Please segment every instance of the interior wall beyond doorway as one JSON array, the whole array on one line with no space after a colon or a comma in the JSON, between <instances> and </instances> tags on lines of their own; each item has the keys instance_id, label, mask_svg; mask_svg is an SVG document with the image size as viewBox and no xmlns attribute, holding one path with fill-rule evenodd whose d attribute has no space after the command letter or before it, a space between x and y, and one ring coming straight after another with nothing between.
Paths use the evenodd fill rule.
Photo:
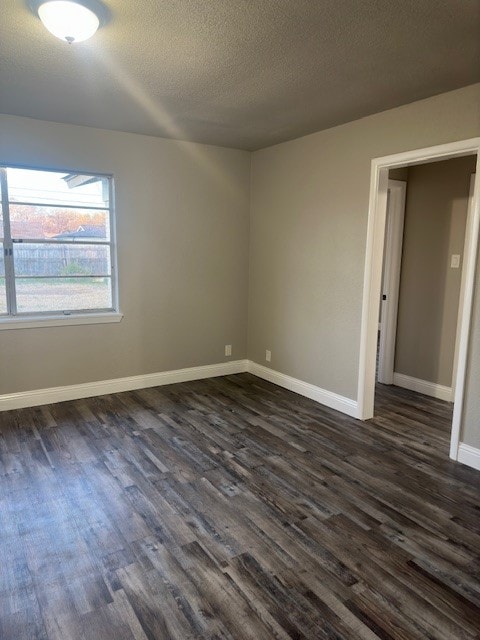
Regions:
<instances>
[{"instance_id":1,"label":"interior wall beyond doorway","mask_svg":"<svg viewBox=\"0 0 480 640\"><path fill-rule=\"evenodd\" d=\"M407 191L395 358L395 373L446 387L452 386L456 334L470 181L471 174L475 172L475 156L468 156L408 167ZM451 267L452 255L460 255L460 264L458 268Z\"/></svg>"}]
</instances>

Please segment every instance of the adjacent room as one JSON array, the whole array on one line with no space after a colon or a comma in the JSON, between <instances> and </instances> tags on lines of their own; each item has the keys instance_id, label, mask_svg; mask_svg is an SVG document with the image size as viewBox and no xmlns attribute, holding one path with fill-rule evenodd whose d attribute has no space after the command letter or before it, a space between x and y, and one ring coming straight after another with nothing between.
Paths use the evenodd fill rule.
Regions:
<instances>
[{"instance_id":1,"label":"adjacent room","mask_svg":"<svg viewBox=\"0 0 480 640\"><path fill-rule=\"evenodd\" d=\"M479 0L361 1L254 0L242 1L3 0L0 27L0 640L478 640L480 633L480 34Z\"/></svg>"}]
</instances>

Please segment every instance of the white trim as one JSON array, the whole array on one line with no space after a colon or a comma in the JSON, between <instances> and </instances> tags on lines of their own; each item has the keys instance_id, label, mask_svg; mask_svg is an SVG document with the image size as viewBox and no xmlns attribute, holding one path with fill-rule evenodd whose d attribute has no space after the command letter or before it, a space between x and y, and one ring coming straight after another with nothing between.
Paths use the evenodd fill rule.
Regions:
<instances>
[{"instance_id":1,"label":"white trim","mask_svg":"<svg viewBox=\"0 0 480 640\"><path fill-rule=\"evenodd\" d=\"M94 382L0 395L0 411L30 407L127 391L213 377L235 374L247 371L248 367L248 360L241 360L229 362L155 373Z\"/></svg>"},{"instance_id":2,"label":"white trim","mask_svg":"<svg viewBox=\"0 0 480 640\"><path fill-rule=\"evenodd\" d=\"M480 470L480 449L471 446L461 442L458 447L458 462L462 463L477 470Z\"/></svg>"},{"instance_id":3,"label":"white trim","mask_svg":"<svg viewBox=\"0 0 480 640\"><path fill-rule=\"evenodd\" d=\"M250 373L296 393L309 398L321 404L346 414L352 417L358 417L358 407L356 401L345 397L311 384L292 377L251 361L249 361L248 370Z\"/></svg>"},{"instance_id":4,"label":"white trim","mask_svg":"<svg viewBox=\"0 0 480 640\"><path fill-rule=\"evenodd\" d=\"M476 175L480 174L480 138L465 140L373 159L371 165L370 190L363 292L360 349L359 355L358 400L359 417L365 420L373 417L374 408L377 337L387 198L388 169L467 155L477 155L477 164ZM473 197L471 228L466 230L471 234L466 241L466 250L464 254L465 284L464 298L460 303L462 307L462 318L455 392L451 439L450 457L456 460L458 456L458 447L462 413L474 284L480 220L480 181L476 179Z\"/></svg>"},{"instance_id":5,"label":"white trim","mask_svg":"<svg viewBox=\"0 0 480 640\"><path fill-rule=\"evenodd\" d=\"M393 384L400 387L426 395L449 402L453 401L452 391L451 387L446 386L420 379L400 373L394 372L393 375Z\"/></svg>"},{"instance_id":6,"label":"white trim","mask_svg":"<svg viewBox=\"0 0 480 640\"><path fill-rule=\"evenodd\" d=\"M98 313L70 314L46 316L39 316L30 318L22 317L10 317L0 318L0 331L5 330L22 329L60 326L109 323L117 323L121 321L123 317L123 313L113 312Z\"/></svg>"},{"instance_id":7,"label":"white trim","mask_svg":"<svg viewBox=\"0 0 480 640\"><path fill-rule=\"evenodd\" d=\"M5 258L5 282L7 299L8 317L0 316L0 330L43 327L50 326L74 325L115 322L120 322L123 316L119 310L118 276L114 179L113 174L95 173L73 169L57 169L49 167L34 167L26 165L0 161L0 175L4 197L0 205L4 218L3 225L5 233L4 244L9 253ZM108 207L99 207L108 214L110 233L110 239L95 244L95 245L109 247L110 263L110 274L112 297L112 311L98 309L91 312L87 310L60 313L56 310L48 312L44 315L16 316L17 306L16 283L12 255L13 247L10 229L10 222L8 181L6 173L7 168L41 172L79 174L108 180L108 190L109 194ZM49 239L33 239L25 242L35 243L37 240L41 243L46 243ZM97 317L99 320L82 320L87 315L91 318ZM85 209L89 207L83 206L79 208ZM92 244L87 239L86 244ZM94 2L98 0L87 0Z\"/></svg>"},{"instance_id":8,"label":"white trim","mask_svg":"<svg viewBox=\"0 0 480 640\"><path fill-rule=\"evenodd\" d=\"M473 195L475 183L475 173L470 176L469 194L465 230L465 237L463 251L464 255L468 250L468 241L472 234L473 212ZM459 304L457 316L457 320L455 344L453 369L452 382L452 390L455 394L455 386L457 378L459 351L461 333L463 309L461 304ZM463 300L466 283L466 272L462 265L460 292L459 300Z\"/></svg>"},{"instance_id":9,"label":"white trim","mask_svg":"<svg viewBox=\"0 0 480 640\"><path fill-rule=\"evenodd\" d=\"M463 301L460 312L461 322L460 333L456 347L457 353L456 371L454 404L450 450L450 458L457 460L463 412L465 383L466 376L474 291L477 256L479 240L480 218L480 182L477 178L480 174L480 145L479 145L476 168L476 178L474 182L473 195L468 215L464 249L462 280L463 294Z\"/></svg>"},{"instance_id":10,"label":"white trim","mask_svg":"<svg viewBox=\"0 0 480 640\"><path fill-rule=\"evenodd\" d=\"M425 148L411 150L377 158L372 161L377 164L391 168L403 167L409 165L423 164L451 158L477 154L480 146L480 137L475 137L469 139L452 142Z\"/></svg>"},{"instance_id":11,"label":"white trim","mask_svg":"<svg viewBox=\"0 0 480 640\"><path fill-rule=\"evenodd\" d=\"M273 370L248 360L238 360L229 362L162 372L107 380L0 395L0 411L5 411L97 396L201 379L247 372L304 396L314 400L319 403L353 417L358 417L357 402L329 391Z\"/></svg>"},{"instance_id":12,"label":"white trim","mask_svg":"<svg viewBox=\"0 0 480 640\"><path fill-rule=\"evenodd\" d=\"M393 384L398 308L402 254L405 207L407 185L406 181L388 180L388 213L386 223L386 230L383 269L383 292L387 299L381 301L381 325L378 364L378 382L385 384Z\"/></svg>"},{"instance_id":13,"label":"white trim","mask_svg":"<svg viewBox=\"0 0 480 640\"><path fill-rule=\"evenodd\" d=\"M378 323L382 273L388 182L388 169L379 169L373 159L370 181L369 213L368 217L363 292L361 327L359 359L358 390L357 396L359 417L364 420L373 418L375 386L375 378L377 347L377 332L376 328ZM374 331L372 331L372 317L376 314Z\"/></svg>"}]
</instances>

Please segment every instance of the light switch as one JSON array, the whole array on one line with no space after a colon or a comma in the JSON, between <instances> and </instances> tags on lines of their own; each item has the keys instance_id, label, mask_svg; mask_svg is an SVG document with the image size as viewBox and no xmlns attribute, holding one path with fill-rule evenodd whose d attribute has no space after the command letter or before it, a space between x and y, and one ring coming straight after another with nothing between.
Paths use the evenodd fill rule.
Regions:
<instances>
[{"instance_id":1,"label":"light switch","mask_svg":"<svg viewBox=\"0 0 480 640\"><path fill-rule=\"evenodd\" d=\"M453 254L451 257L451 268L459 268L460 266L460 255L456 254Z\"/></svg>"}]
</instances>

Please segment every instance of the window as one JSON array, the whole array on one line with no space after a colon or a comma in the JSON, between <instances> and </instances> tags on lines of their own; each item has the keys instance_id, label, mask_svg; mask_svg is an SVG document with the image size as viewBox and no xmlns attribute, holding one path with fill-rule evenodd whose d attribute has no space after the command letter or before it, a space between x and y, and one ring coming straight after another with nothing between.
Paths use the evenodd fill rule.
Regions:
<instances>
[{"instance_id":1,"label":"window","mask_svg":"<svg viewBox=\"0 0 480 640\"><path fill-rule=\"evenodd\" d=\"M117 311L117 301L113 235L112 178L107 176L0 166L0 191L1 199L0 222L0 322L15 318L20 320L112 313Z\"/></svg>"}]
</instances>

